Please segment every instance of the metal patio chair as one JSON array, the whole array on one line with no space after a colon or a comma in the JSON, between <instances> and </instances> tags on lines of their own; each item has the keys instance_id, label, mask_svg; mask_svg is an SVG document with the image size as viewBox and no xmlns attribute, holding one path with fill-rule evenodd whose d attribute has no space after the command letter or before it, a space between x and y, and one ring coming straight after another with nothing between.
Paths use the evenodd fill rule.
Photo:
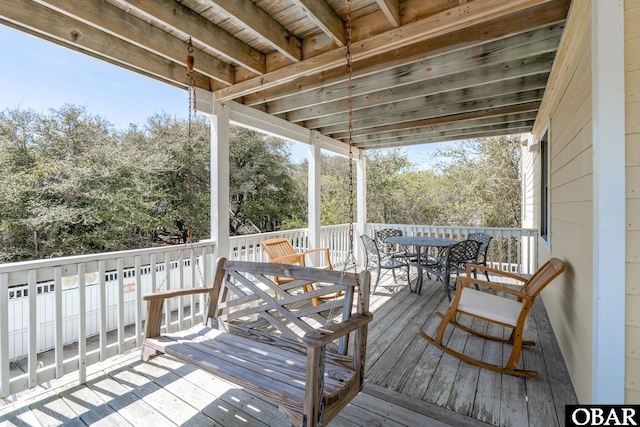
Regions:
<instances>
[{"instance_id":1,"label":"metal patio chair","mask_svg":"<svg viewBox=\"0 0 640 427\"><path fill-rule=\"evenodd\" d=\"M478 257L475 263L480 265L487 266L487 256L488 248L493 237L485 233L479 232L477 233L471 233L467 235L467 240L473 240L477 241L481 243L478 253ZM485 274L487 281L490 281L488 273L485 269L483 272ZM474 270L474 275L477 274L477 270Z\"/></svg>"},{"instance_id":2,"label":"metal patio chair","mask_svg":"<svg viewBox=\"0 0 640 427\"><path fill-rule=\"evenodd\" d=\"M394 256L391 254L386 254L380 251L375 240L365 234L360 236L364 246L366 254L366 263L365 268L368 269L371 262L377 269L377 275L375 284L372 293L375 293L376 289L381 277L391 269L395 284L397 281L395 270L399 268L407 268L407 283L409 283L409 264L405 259Z\"/></svg>"},{"instance_id":3,"label":"metal patio chair","mask_svg":"<svg viewBox=\"0 0 640 427\"><path fill-rule=\"evenodd\" d=\"M449 285L451 275L454 274L458 275L464 272L468 263L473 263L477 259L480 243L474 240L464 240L446 248L443 254L437 258L437 262L419 263L420 268L429 274L435 275L437 279L442 280L447 297L451 302L450 288L455 288Z\"/></svg>"}]
</instances>

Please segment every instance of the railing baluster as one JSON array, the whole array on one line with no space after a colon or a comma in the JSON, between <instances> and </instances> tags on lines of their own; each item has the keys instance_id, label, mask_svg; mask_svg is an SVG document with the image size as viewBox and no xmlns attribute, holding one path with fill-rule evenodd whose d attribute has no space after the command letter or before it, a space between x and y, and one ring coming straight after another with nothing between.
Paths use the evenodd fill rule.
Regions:
<instances>
[{"instance_id":1,"label":"railing baluster","mask_svg":"<svg viewBox=\"0 0 640 427\"><path fill-rule=\"evenodd\" d=\"M34 387L38 384L37 381L37 332L38 328L37 317L37 299L36 301L37 292L36 288L37 284L37 271L33 269L28 271L28 299L29 311L28 344L28 368L29 387Z\"/></svg>"},{"instance_id":2,"label":"railing baluster","mask_svg":"<svg viewBox=\"0 0 640 427\"><path fill-rule=\"evenodd\" d=\"M178 260L178 289L184 288L184 279L185 281L184 272L184 259L181 251ZM178 330L184 330L184 296L179 296L178 299Z\"/></svg>"},{"instance_id":3,"label":"railing baluster","mask_svg":"<svg viewBox=\"0 0 640 427\"><path fill-rule=\"evenodd\" d=\"M78 359L79 381L82 384L86 382L86 355L87 351L86 332L86 319L87 311L86 302L85 263L80 263L77 267L78 286L79 304L78 333Z\"/></svg>"},{"instance_id":4,"label":"railing baluster","mask_svg":"<svg viewBox=\"0 0 640 427\"><path fill-rule=\"evenodd\" d=\"M55 312L54 317L55 343L54 347L56 371L56 378L61 378L64 374L64 363L63 340L63 315L62 292L62 268L58 266L54 268L54 308Z\"/></svg>"},{"instance_id":5,"label":"railing baluster","mask_svg":"<svg viewBox=\"0 0 640 427\"><path fill-rule=\"evenodd\" d=\"M106 275L105 261L101 259L98 263L98 275L99 297L99 310L100 308L99 319L100 324L99 328L100 360L103 361L107 359L107 333L108 329L107 320L107 310L106 287L106 280L105 273Z\"/></svg>"},{"instance_id":6,"label":"railing baluster","mask_svg":"<svg viewBox=\"0 0 640 427\"><path fill-rule=\"evenodd\" d=\"M198 258L195 253L195 250L192 250L190 254L190 276L189 287L192 288L198 286L198 279L197 272L202 270L202 262L198 264L196 262ZM196 321L196 315L195 311L196 305L196 296L191 294L190 299L190 326L195 325ZM200 259L204 259L204 257L200 256Z\"/></svg>"},{"instance_id":7,"label":"railing baluster","mask_svg":"<svg viewBox=\"0 0 640 427\"><path fill-rule=\"evenodd\" d=\"M8 289L8 274L3 272L0 276L0 358L3 362L0 365L0 398L4 398L10 395L9 384L10 384L9 353L9 328L8 305L9 300Z\"/></svg>"},{"instance_id":8,"label":"railing baluster","mask_svg":"<svg viewBox=\"0 0 640 427\"><path fill-rule=\"evenodd\" d=\"M142 284L141 280L142 272L141 260L140 256L136 256L134 260L135 288L135 299L134 303L135 311L135 341L136 347L140 346L142 342L142 336L143 332L142 327Z\"/></svg>"},{"instance_id":9,"label":"railing baluster","mask_svg":"<svg viewBox=\"0 0 640 427\"><path fill-rule=\"evenodd\" d=\"M124 303L124 258L117 258L117 290L116 288L117 295L117 327L118 349L118 354L124 353L125 349Z\"/></svg>"}]
</instances>

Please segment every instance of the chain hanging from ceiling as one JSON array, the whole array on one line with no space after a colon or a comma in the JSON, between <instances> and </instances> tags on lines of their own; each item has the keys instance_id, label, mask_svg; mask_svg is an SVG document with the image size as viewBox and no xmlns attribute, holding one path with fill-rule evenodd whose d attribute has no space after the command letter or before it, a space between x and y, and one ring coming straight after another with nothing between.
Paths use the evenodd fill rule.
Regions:
<instances>
[{"instance_id":1,"label":"chain hanging from ceiling","mask_svg":"<svg viewBox=\"0 0 640 427\"><path fill-rule=\"evenodd\" d=\"M193 53L193 47L191 38L189 38L187 45L186 70L187 68L188 100L189 105L188 112L188 127L186 152L187 166L187 222L187 234L186 243L193 244L193 170L192 172L193 145L192 141L193 137L193 117L195 113L196 107L195 77L193 71L195 60Z\"/></svg>"},{"instance_id":2,"label":"chain hanging from ceiling","mask_svg":"<svg viewBox=\"0 0 640 427\"><path fill-rule=\"evenodd\" d=\"M354 245L354 221L355 217L354 210L354 188L353 165L353 142L352 138L353 130L353 113L352 94L353 90L352 85L352 4L351 0L346 0L347 6L347 10L345 30L346 42L346 71L348 82L348 92L347 96L348 104L348 132L349 158L349 171L348 173L349 187L349 260L355 268L356 264Z\"/></svg>"}]
</instances>

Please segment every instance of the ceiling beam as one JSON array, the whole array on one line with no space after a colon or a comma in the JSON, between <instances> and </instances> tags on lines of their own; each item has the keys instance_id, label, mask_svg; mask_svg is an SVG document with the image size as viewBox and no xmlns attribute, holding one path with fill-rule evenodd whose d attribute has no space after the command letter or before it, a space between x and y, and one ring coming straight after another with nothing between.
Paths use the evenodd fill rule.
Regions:
<instances>
[{"instance_id":1,"label":"ceiling beam","mask_svg":"<svg viewBox=\"0 0 640 427\"><path fill-rule=\"evenodd\" d=\"M406 114L409 115L416 111L423 111L427 109L432 109L446 113L446 109L440 106L457 105L463 103L470 105L477 100L487 99L491 97L498 98L518 93L526 93L544 88L547 81L546 75L541 78L534 76L522 78L517 78L502 82L500 81L489 84L460 89L447 92L440 92L433 95L417 97L412 99L389 103L373 107L356 110L352 112L351 116L354 123L373 117L382 117L386 120L391 120L391 117L398 117ZM305 126L311 129L325 129L343 124L346 129L350 115L342 113L311 119L305 122Z\"/></svg>"},{"instance_id":2,"label":"ceiling beam","mask_svg":"<svg viewBox=\"0 0 640 427\"><path fill-rule=\"evenodd\" d=\"M399 27L401 24L399 6L399 0L377 0L378 5L386 17L393 27Z\"/></svg>"},{"instance_id":3,"label":"ceiling beam","mask_svg":"<svg viewBox=\"0 0 640 427\"><path fill-rule=\"evenodd\" d=\"M443 135L421 138L413 140L407 140L391 142L384 142L378 143L372 142L355 145L358 149L378 149L404 147L414 145L430 143L437 143L451 141L457 141L481 138L485 138L506 135L511 135L525 133L531 131L531 126L525 126L521 127L506 127L502 129L495 129L473 132L462 135L457 134L449 135Z\"/></svg>"},{"instance_id":4,"label":"ceiling beam","mask_svg":"<svg viewBox=\"0 0 640 427\"><path fill-rule=\"evenodd\" d=\"M459 30L489 20L544 3L551 0L511 0L507 2L503 0L475 0L392 30L355 42L351 49L353 61L357 61L377 56L409 44L416 43ZM215 92L215 98L220 101L238 98L260 89L268 88L288 83L297 78L305 75L317 73L328 69L344 65L346 51L346 47L341 47L333 50L265 74L256 78L252 78Z\"/></svg>"},{"instance_id":5,"label":"ceiling beam","mask_svg":"<svg viewBox=\"0 0 640 427\"><path fill-rule=\"evenodd\" d=\"M171 60L179 64L185 64L187 45L183 41L113 5L100 0L33 0L38 3L51 8L62 14L78 20L147 50ZM195 70L228 85L235 82L234 67L196 48L194 52L195 62Z\"/></svg>"},{"instance_id":6,"label":"ceiling beam","mask_svg":"<svg viewBox=\"0 0 640 427\"><path fill-rule=\"evenodd\" d=\"M352 132L352 137L357 138L364 135L373 135L374 139L376 134L383 133L401 131L431 126L454 121L473 120L471 119L496 117L511 114L530 112L536 112L540 106L540 100L518 104L509 104L495 107L491 106L484 109L474 110L465 112L426 118L406 122L367 128ZM346 140L348 137L348 132L344 131L339 133L334 134L333 137L340 140Z\"/></svg>"},{"instance_id":7,"label":"ceiling beam","mask_svg":"<svg viewBox=\"0 0 640 427\"><path fill-rule=\"evenodd\" d=\"M355 137L352 139L355 144L373 142L380 143L401 138L417 137L418 138L427 136L431 133L439 131L463 130L467 130L479 127L497 124L502 124L535 120L538 112L533 111L521 113L509 114L491 117L455 120L439 124L435 124L428 126L390 132L384 132L365 136Z\"/></svg>"},{"instance_id":8,"label":"ceiling beam","mask_svg":"<svg viewBox=\"0 0 640 427\"><path fill-rule=\"evenodd\" d=\"M346 39L344 23L331 7L325 0L292 0L315 24L324 33L333 40L336 45L341 47L346 45Z\"/></svg>"},{"instance_id":9,"label":"ceiling beam","mask_svg":"<svg viewBox=\"0 0 640 427\"><path fill-rule=\"evenodd\" d=\"M448 90L502 79L542 72L550 68L562 31L559 27L557 31L539 30L489 44L481 52L472 48L457 51L419 62L352 80L352 98L353 106L358 103L370 106L394 100L429 94L431 89ZM273 115L297 109L298 114L290 114L289 119L296 121L322 116L334 112L347 110L348 81L337 84L325 86L293 96L273 101L267 104L267 111ZM421 83L432 78L435 82L431 85ZM458 70L469 70L462 73Z\"/></svg>"},{"instance_id":10,"label":"ceiling beam","mask_svg":"<svg viewBox=\"0 0 640 427\"><path fill-rule=\"evenodd\" d=\"M411 135L403 137L399 137L392 140L388 140L370 141L362 144L364 145L375 144L400 144L411 143L428 139L439 139L453 137L456 139L467 139L467 135L488 132L496 132L513 131L516 129L520 132L525 132L530 130L533 126L535 119L525 120L510 122L496 124L492 123L481 126L462 128L458 127L444 130L435 129L430 132L426 132L421 135ZM357 147L360 144L354 143Z\"/></svg>"},{"instance_id":11,"label":"ceiling beam","mask_svg":"<svg viewBox=\"0 0 640 427\"><path fill-rule=\"evenodd\" d=\"M352 66L353 70L352 77L357 78L391 69L406 63L422 61L456 50L475 47L494 40L499 40L539 29L546 28L561 35L563 29L561 24L565 19L569 5L569 0L553 0L552 4L542 5L504 17L492 20L412 45L405 46L376 57L354 62ZM257 105L294 95L298 96L303 92L322 86L346 82L347 76L344 71L344 62L341 66L312 75L301 77L289 84L262 89L244 97L243 102L248 105Z\"/></svg>"},{"instance_id":12,"label":"ceiling beam","mask_svg":"<svg viewBox=\"0 0 640 427\"><path fill-rule=\"evenodd\" d=\"M191 37L196 45L200 44L203 48L212 50L227 60L246 68L256 74L262 74L266 72L266 60L264 55L260 52L236 38L199 14L174 0L127 0L127 4L134 8L151 19L162 23L181 33L186 37Z\"/></svg>"},{"instance_id":13,"label":"ceiling beam","mask_svg":"<svg viewBox=\"0 0 640 427\"><path fill-rule=\"evenodd\" d=\"M292 61L297 62L302 59L302 53L301 42L293 34L289 33L286 29L250 0L210 0L214 7L229 15L232 20L246 31L263 41Z\"/></svg>"},{"instance_id":14,"label":"ceiling beam","mask_svg":"<svg viewBox=\"0 0 640 427\"><path fill-rule=\"evenodd\" d=\"M520 83L513 79L524 78L530 80L534 78L544 86L548 77L548 73L551 69L554 56L552 52L532 58L512 61L486 67L475 67L463 72L442 77L438 76L418 82L412 84L389 88L379 91L353 97L351 101L352 111L359 110L420 97L428 96L444 92L449 92L471 87L501 82L506 85L509 81L513 86ZM346 112L349 106L349 100L339 100L333 102L321 104L287 113L287 120L294 122L309 120Z\"/></svg>"},{"instance_id":15,"label":"ceiling beam","mask_svg":"<svg viewBox=\"0 0 640 427\"><path fill-rule=\"evenodd\" d=\"M186 72L186 66L178 64L95 28L29 0L0 0L0 18L10 22L13 26L21 28L32 34L38 34L60 45L72 48L108 62L141 72L145 74L184 88L188 87ZM211 78L198 72L194 72L195 86L207 90L212 90Z\"/></svg>"},{"instance_id":16,"label":"ceiling beam","mask_svg":"<svg viewBox=\"0 0 640 427\"><path fill-rule=\"evenodd\" d=\"M418 120L435 117L444 116L449 116L462 113L504 106L514 105L536 101L540 101L544 92L541 88L530 91L467 101L468 100L446 104L427 103L426 107L410 111L394 112L385 115L365 117L357 120L353 120L352 124L354 132L361 130L392 124L409 123ZM347 123L341 123L323 127L317 129L322 133L326 135L330 135L337 140L335 133L344 132L348 129Z\"/></svg>"}]
</instances>

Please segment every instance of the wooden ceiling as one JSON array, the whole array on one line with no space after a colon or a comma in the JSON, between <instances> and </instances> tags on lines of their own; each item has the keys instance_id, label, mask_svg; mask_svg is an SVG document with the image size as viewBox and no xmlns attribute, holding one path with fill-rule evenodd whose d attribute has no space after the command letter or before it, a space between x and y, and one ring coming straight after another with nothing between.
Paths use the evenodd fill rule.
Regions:
<instances>
[{"instance_id":1,"label":"wooden ceiling","mask_svg":"<svg viewBox=\"0 0 640 427\"><path fill-rule=\"evenodd\" d=\"M185 64L188 38L193 39L195 62L195 85L214 92L218 101L234 100L347 143L349 132L349 87L346 69L347 36L345 28L349 7L347 0L0 0L0 23L179 87L188 87ZM531 129L543 95L568 12L570 0L351 0L352 114L352 142L361 149L380 148L526 132Z\"/></svg>"}]
</instances>

